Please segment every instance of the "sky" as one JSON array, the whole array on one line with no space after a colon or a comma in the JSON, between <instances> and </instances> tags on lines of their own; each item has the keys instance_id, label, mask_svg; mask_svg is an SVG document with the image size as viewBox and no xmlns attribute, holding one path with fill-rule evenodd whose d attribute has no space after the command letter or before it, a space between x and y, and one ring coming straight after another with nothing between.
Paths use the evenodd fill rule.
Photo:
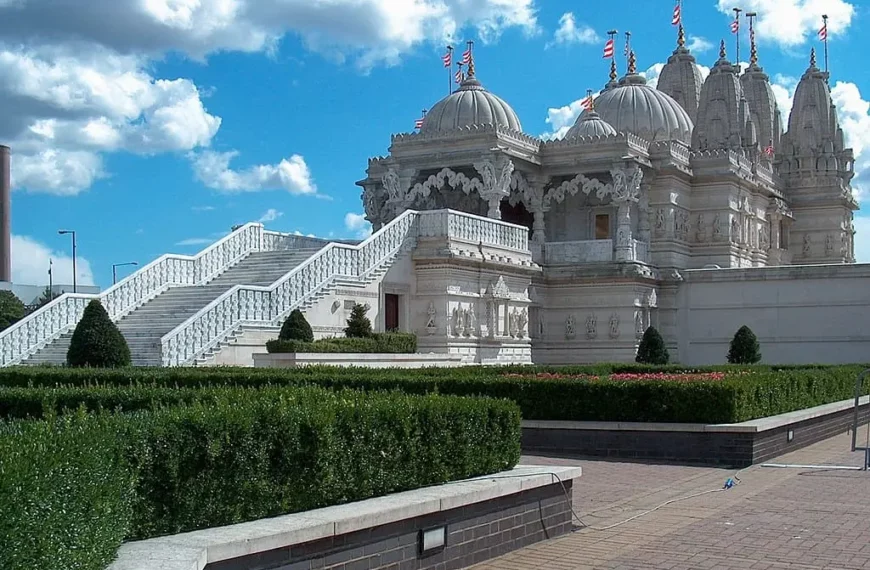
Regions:
<instances>
[{"instance_id":1,"label":"sky","mask_svg":"<svg viewBox=\"0 0 870 570\"><path fill-rule=\"evenodd\" d=\"M447 45L474 40L477 75L486 87L514 106L528 134L548 138L561 136L578 116L587 89L599 90L607 80L608 64L601 56L607 29L630 30L639 67L652 82L675 46L672 0L612 0L600 3L553 0L117 0L102 3L47 0L0 0L0 143L12 147L13 281L24 284L46 284L49 258L53 259L55 283L71 283L70 235L58 235L59 228L77 231L79 284L112 285L112 263L147 263L164 253L195 254L239 223L262 221L269 229L328 237L360 237L368 234L356 181L364 178L368 158L388 154L391 133L413 132L415 119L448 93L448 74L439 61ZM683 20L694 55L707 69L717 60L719 39L725 38L732 60L736 43L728 28L735 5L756 13L760 63L770 75L786 125L793 89L807 66L810 47L823 51L817 35L823 12L828 15L831 86L846 139L857 155L855 190L860 200L870 193L870 78L864 59L870 46L870 0L683 0ZM858 261L870 263L870 207L856 216ZM743 31L740 61L748 56L748 36ZM119 278L135 268L119 267Z\"/></svg>"}]
</instances>

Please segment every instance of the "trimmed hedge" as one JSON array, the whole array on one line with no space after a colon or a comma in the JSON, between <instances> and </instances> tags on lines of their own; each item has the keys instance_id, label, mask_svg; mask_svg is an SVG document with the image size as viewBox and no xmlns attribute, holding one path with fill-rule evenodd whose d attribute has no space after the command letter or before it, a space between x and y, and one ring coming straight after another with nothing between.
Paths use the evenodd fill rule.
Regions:
<instances>
[{"instance_id":1,"label":"trimmed hedge","mask_svg":"<svg viewBox=\"0 0 870 570\"><path fill-rule=\"evenodd\" d=\"M417 349L417 340L416 335L407 333L382 333L364 337L342 337L323 339L312 342L303 342L291 340L274 340L268 341L266 346L269 353L383 353L387 354L404 353L415 353Z\"/></svg>"},{"instance_id":2,"label":"trimmed hedge","mask_svg":"<svg viewBox=\"0 0 870 570\"><path fill-rule=\"evenodd\" d=\"M513 402L431 395L419 398L395 392L374 394L313 388L217 389L193 391L210 394L211 401L176 402L178 406L128 414L71 414L59 420L19 422L0 427L0 567L4 570L58 569L102 570L109 563L122 539L139 539L302 511L502 471L516 465L520 456L520 414ZM138 404L171 388L129 388L126 393ZM96 389L92 402L112 396L112 389Z\"/></svg>"},{"instance_id":3,"label":"trimmed hedge","mask_svg":"<svg viewBox=\"0 0 870 570\"><path fill-rule=\"evenodd\" d=\"M604 377L613 373L678 373L687 370L678 366L658 367L634 365L597 365L568 367L468 367L444 369L433 368L416 370L318 367L291 369L201 368L98 370L45 369L25 367L0 370L0 384L17 386L94 385L126 386L149 383L160 386L195 387L230 385L254 387L272 385L290 386L311 385L334 389L397 390L414 394L439 393L466 396L482 395L509 399L520 405L524 419L543 420L683 422L698 423L734 423L852 398L856 376L864 367L858 365L794 367L790 366L722 366L693 369L694 372L724 372L725 379L686 382L590 380L571 377L582 375ZM2 412L14 408L21 410L43 410L43 400L54 403L46 409L71 408L83 404L92 409L98 407L70 393L61 407L60 392L53 392L54 401L47 392L37 390L27 396L7 390L0 390L0 412L22 418L21 413ZM120 404L127 410L132 404L107 395L99 407L113 409ZM542 379L533 377L535 373L559 374L567 377ZM141 401L135 405L150 406L148 402Z\"/></svg>"}]
</instances>

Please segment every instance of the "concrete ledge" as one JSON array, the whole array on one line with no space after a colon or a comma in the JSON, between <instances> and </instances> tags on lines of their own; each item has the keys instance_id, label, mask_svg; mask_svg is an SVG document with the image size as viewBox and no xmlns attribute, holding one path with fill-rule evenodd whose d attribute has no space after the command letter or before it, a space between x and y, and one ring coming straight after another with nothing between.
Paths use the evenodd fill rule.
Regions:
<instances>
[{"instance_id":1,"label":"concrete ledge","mask_svg":"<svg viewBox=\"0 0 870 570\"><path fill-rule=\"evenodd\" d=\"M462 365L462 355L433 353L394 354L364 353L255 353L253 357L255 367L264 368L292 368L304 366L324 365L329 366L356 366L374 368L398 368L457 367Z\"/></svg>"},{"instance_id":2,"label":"concrete ledge","mask_svg":"<svg viewBox=\"0 0 870 570\"><path fill-rule=\"evenodd\" d=\"M734 424L690 424L666 423L524 421L522 425L522 443L524 452L627 459L634 460L708 464L741 467L764 461L844 432L851 428L854 415L854 398L811 408ZM870 396L859 399L859 423L870 422Z\"/></svg>"},{"instance_id":3,"label":"concrete ledge","mask_svg":"<svg viewBox=\"0 0 870 570\"><path fill-rule=\"evenodd\" d=\"M833 403L739 423L727 424L660 423L650 422L543 421L525 420L521 423L523 428L572 430L615 431L644 431L706 433L758 433L825 416L854 408L854 398ZM865 396L860 399L860 406L870 405L870 396Z\"/></svg>"},{"instance_id":4,"label":"concrete ledge","mask_svg":"<svg viewBox=\"0 0 870 570\"><path fill-rule=\"evenodd\" d=\"M353 503L234 525L203 530L124 544L119 550L117 560L106 570L204 570L208 565L282 549L313 542L433 515L462 511L469 507L489 504L500 499L564 483L569 489L573 480L581 476L582 470L578 467L544 466L519 466L513 470L493 475L400 493Z\"/></svg>"}]
</instances>

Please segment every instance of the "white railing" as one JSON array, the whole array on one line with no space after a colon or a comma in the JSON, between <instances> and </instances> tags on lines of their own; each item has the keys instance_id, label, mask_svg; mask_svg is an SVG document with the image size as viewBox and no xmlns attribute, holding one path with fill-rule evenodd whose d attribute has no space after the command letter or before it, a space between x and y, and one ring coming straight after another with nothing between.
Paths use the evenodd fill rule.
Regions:
<instances>
[{"instance_id":1,"label":"white railing","mask_svg":"<svg viewBox=\"0 0 870 570\"><path fill-rule=\"evenodd\" d=\"M389 263L402 248L412 246L418 237L433 237L442 236L511 249L528 248L528 230L524 227L465 213L445 210L419 212L408 209L380 230L358 245L331 243L268 287L237 285L161 338L163 366L176 366L189 364L209 350L222 344L234 332L244 325L277 325L291 312L338 279L365 280L370 274Z\"/></svg>"},{"instance_id":2,"label":"white railing","mask_svg":"<svg viewBox=\"0 0 870 570\"><path fill-rule=\"evenodd\" d=\"M634 248L636 260L647 264L651 263L649 248L649 243L640 240L632 239L632 243Z\"/></svg>"},{"instance_id":3,"label":"white railing","mask_svg":"<svg viewBox=\"0 0 870 570\"><path fill-rule=\"evenodd\" d=\"M93 299L99 299L113 320L118 319L172 286L194 285L205 282L225 270L250 253L262 249L263 225L258 223L251 223L237 229L230 234L194 256L166 254L148 264L99 295L65 294L0 333L0 366L16 365L31 356L48 343L74 328L80 319L86 305Z\"/></svg>"}]
</instances>

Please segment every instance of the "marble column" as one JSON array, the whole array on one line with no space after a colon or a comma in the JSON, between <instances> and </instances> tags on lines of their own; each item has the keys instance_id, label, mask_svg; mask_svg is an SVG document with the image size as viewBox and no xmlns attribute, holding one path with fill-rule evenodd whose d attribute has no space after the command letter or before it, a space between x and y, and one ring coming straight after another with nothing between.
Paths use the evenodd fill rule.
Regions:
<instances>
[{"instance_id":1,"label":"marble column","mask_svg":"<svg viewBox=\"0 0 870 570\"><path fill-rule=\"evenodd\" d=\"M631 210L630 203L626 201L618 204L617 213L617 235L615 257L616 261L634 261L636 257L632 241L631 218L630 214Z\"/></svg>"},{"instance_id":2,"label":"marble column","mask_svg":"<svg viewBox=\"0 0 870 570\"><path fill-rule=\"evenodd\" d=\"M481 176L482 188L479 195L488 205L487 217L494 219L501 219L500 205L502 200L509 196L512 176L514 169L514 163L504 155L497 155L474 164L474 167Z\"/></svg>"},{"instance_id":3,"label":"marble column","mask_svg":"<svg viewBox=\"0 0 870 570\"><path fill-rule=\"evenodd\" d=\"M615 255L616 261L634 261L637 257L632 237L631 220L631 205L639 203L641 182L643 178L643 172L638 166L633 164L617 166L611 169L613 189L613 202L617 207L617 235Z\"/></svg>"}]
</instances>

